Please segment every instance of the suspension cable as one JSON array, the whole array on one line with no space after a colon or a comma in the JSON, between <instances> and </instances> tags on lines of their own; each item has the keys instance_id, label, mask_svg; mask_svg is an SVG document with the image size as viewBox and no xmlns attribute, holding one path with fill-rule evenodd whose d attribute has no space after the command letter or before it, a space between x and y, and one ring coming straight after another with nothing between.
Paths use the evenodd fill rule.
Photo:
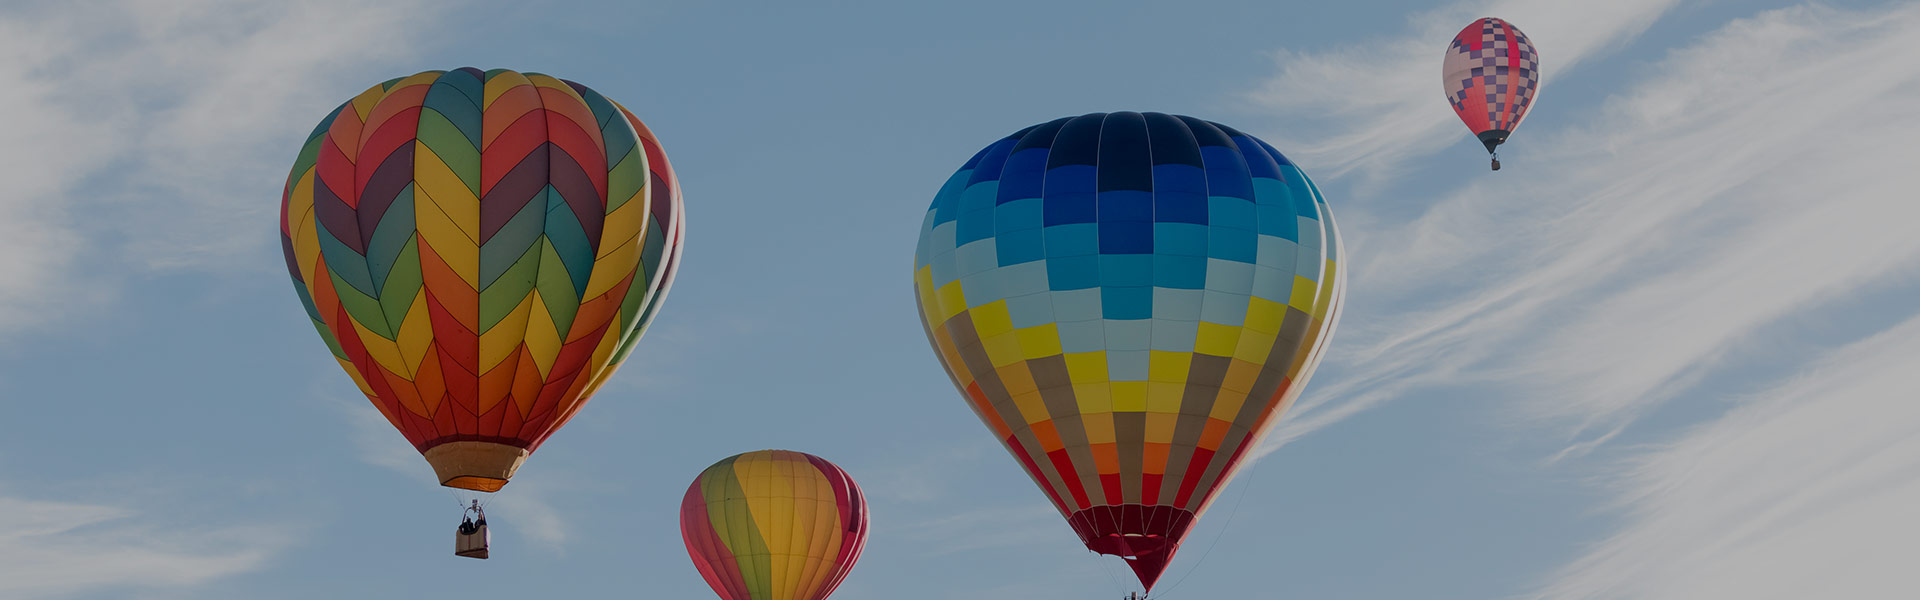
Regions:
<instances>
[{"instance_id":1,"label":"suspension cable","mask_svg":"<svg viewBox=\"0 0 1920 600\"><path fill-rule=\"evenodd\" d=\"M1219 532L1203 553L1182 576L1160 594L1155 596L1155 600L1164 600L1166 593L1178 588L1205 560L1224 535L1230 528L1231 523L1252 485L1251 481L1257 473L1257 470L1250 470L1242 484L1242 488L1227 518L1223 523Z\"/></svg>"}]
</instances>

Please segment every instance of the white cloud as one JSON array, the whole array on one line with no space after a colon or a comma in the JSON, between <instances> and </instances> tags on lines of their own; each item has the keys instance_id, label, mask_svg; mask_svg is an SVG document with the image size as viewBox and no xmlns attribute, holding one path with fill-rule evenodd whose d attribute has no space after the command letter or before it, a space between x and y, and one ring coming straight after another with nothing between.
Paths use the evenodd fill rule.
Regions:
<instances>
[{"instance_id":1,"label":"white cloud","mask_svg":"<svg viewBox=\"0 0 1920 600\"><path fill-rule=\"evenodd\" d=\"M544 468L538 472L517 474L512 484L492 494L443 487L457 503L463 506L476 499L492 513L489 525L497 537L506 534L525 537L543 550L564 556L566 543L572 538L573 529L553 500L553 494L577 494L587 487L565 473L555 474ZM367 464L392 470L408 481L424 486L432 485L436 478L431 466L411 444L362 396L332 403L342 409L351 430L351 439L359 459Z\"/></svg>"},{"instance_id":2,"label":"white cloud","mask_svg":"<svg viewBox=\"0 0 1920 600\"><path fill-rule=\"evenodd\" d=\"M1354 233L1350 318L1366 317L1334 343L1334 358L1358 375L1313 391L1264 450L1377 402L1430 386L1488 385L1522 398L1517 419L1550 418L1593 436L1569 446L1576 454L1590 449L1639 415L1681 392L1762 328L1804 318L1873 284L1913 280L1920 258L1920 241L1909 225L1920 220L1920 204L1899 201L1920 187L1920 156L1911 143L1920 133L1920 61L1912 60L1910 40L1920 35L1920 7L1905 5L1869 14L1807 7L1771 12L1736 22L1659 62L1651 76L1608 102L1605 113L1584 127L1562 132L1535 132L1540 159L1448 194L1413 222Z\"/></svg>"},{"instance_id":3,"label":"white cloud","mask_svg":"<svg viewBox=\"0 0 1920 600\"><path fill-rule=\"evenodd\" d=\"M495 495L445 488L462 505L477 498L488 509L498 509L489 525L497 532L509 531L524 536L550 552L563 553L565 544L571 537L571 528L547 495L552 491L579 491L565 481L548 481L549 476L536 483L527 483L528 475L519 475L513 484ZM335 404L344 410L352 432L351 438L359 459L365 463L394 471L410 481L429 486L436 480L431 467L416 449L364 398L353 398Z\"/></svg>"},{"instance_id":4,"label":"white cloud","mask_svg":"<svg viewBox=\"0 0 1920 600\"><path fill-rule=\"evenodd\" d=\"M435 473L423 457L364 395L333 403L341 409L351 428L351 439L359 459L365 463L393 470L410 479L425 482L434 481ZM329 377L345 377L341 374L328 373Z\"/></svg>"},{"instance_id":5,"label":"white cloud","mask_svg":"<svg viewBox=\"0 0 1920 600\"><path fill-rule=\"evenodd\" d=\"M326 111L367 85L394 73L370 75L360 69L404 58L424 35L423 0L256 3L233 0L16 4L0 13L0 110L17 117L0 130L0 180L8 183L0 201L0 331L22 327L78 309L76 288L113 280L100 266L128 262L151 268L225 264L245 252L270 252L269 236L239 234L271 231L280 187L299 143Z\"/></svg>"},{"instance_id":6,"label":"white cloud","mask_svg":"<svg viewBox=\"0 0 1920 600\"><path fill-rule=\"evenodd\" d=\"M1689 173L1666 176L1672 220L1631 238L1655 242L1649 250L1619 249L1626 265L1585 292L1594 296L1565 326L1529 349L1545 355L1517 370L1582 390L1561 407L1537 402L1533 414L1592 422L1625 422L1687 388L1693 379L1758 358L1813 366L1739 403L1737 408L1638 456L1610 482L1627 517L1623 529L1562 570L1539 592L1539 598L1889 598L1911 588L1910 566L1920 555L1911 544L1920 527L1910 516L1920 494L1920 409L1913 403L1920 328L1910 303L1876 306L1853 299L1863 291L1908 286L1920 278L1920 237L1910 232L1920 210L1907 200L1920 183L1920 153L1910 143L1920 132L1920 66L1910 41L1920 37L1920 6L1907 4L1862 13L1801 6L1735 22L1669 60L1669 73L1612 105L1613 117L1631 130L1662 128L1673 136L1630 167L1660 171L1660 157L1688 156ZM1900 325L1831 353L1795 335L1760 333L1779 324L1823 325L1839 305ZM1659 256L1673 257L1638 281L1627 274ZM1665 213L1662 207L1640 203L1638 210Z\"/></svg>"},{"instance_id":7,"label":"white cloud","mask_svg":"<svg viewBox=\"0 0 1920 600\"><path fill-rule=\"evenodd\" d=\"M1615 485L1629 517L1624 529L1563 570L1537 597L1569 600L1613 598L1660 599L1735 598L1755 600L1817 598L1891 598L1912 589L1912 565L1920 559L1920 521L1912 518L1920 499L1920 406L1913 393L1920 385L1912 360L1920 355L1920 317L1835 352L1797 377L1742 402L1738 409L1642 456L1624 469Z\"/></svg>"},{"instance_id":8,"label":"white cloud","mask_svg":"<svg viewBox=\"0 0 1920 600\"><path fill-rule=\"evenodd\" d=\"M162 42L143 46L138 59L129 57L112 65L123 82L158 92L145 100L166 103L144 117L148 123L137 136L142 154L136 175L142 182L131 190L137 199L157 194L176 199L179 205L153 212L156 220L171 231L138 225L131 253L156 267L188 266L225 260L243 252L273 250L253 236L234 236L229 232L262 229L277 218L279 193L299 144L327 111L375 82L406 74L388 66L413 53L422 37L434 33L425 9L430 3L422 0L278 3L237 3L227 0L202 0L196 3L136 3L135 39Z\"/></svg>"},{"instance_id":9,"label":"white cloud","mask_svg":"<svg viewBox=\"0 0 1920 600\"><path fill-rule=\"evenodd\" d=\"M511 527L514 533L525 536L547 551L557 554L564 554L565 545L572 536L572 529L562 514L549 497L549 493L564 492L569 490L555 489L555 483L546 481L530 484L523 478L517 478L518 486L512 489L505 489L490 501L482 499L483 506L498 508L497 514L507 517L508 521L496 521L493 527Z\"/></svg>"},{"instance_id":10,"label":"white cloud","mask_svg":"<svg viewBox=\"0 0 1920 600\"><path fill-rule=\"evenodd\" d=\"M156 525L144 513L121 507L0 497L0 596L11 598L53 598L104 590L190 586L257 569L291 540L286 531L257 526L195 527Z\"/></svg>"},{"instance_id":11,"label":"white cloud","mask_svg":"<svg viewBox=\"0 0 1920 600\"><path fill-rule=\"evenodd\" d=\"M57 85L37 75L53 57L74 51L75 43L21 21L0 18L0 82L0 113L18 116L0 129L0 180L5 182L5 193L0 193L0 332L27 324L62 303L59 297L69 292L67 272L81 243L59 194L86 169L82 165L112 147L108 128L56 107Z\"/></svg>"},{"instance_id":12,"label":"white cloud","mask_svg":"<svg viewBox=\"0 0 1920 600\"><path fill-rule=\"evenodd\" d=\"M1315 118L1301 122L1326 126L1314 139L1289 139L1282 145L1292 157L1319 167L1312 170L1322 177L1342 174L1357 168L1379 169L1397 161L1446 147L1467 134L1443 98L1439 64L1447 44L1460 29L1479 17L1498 16L1521 28L1539 47L1543 60L1541 99L1553 94L1553 82L1585 60L1613 49L1640 33L1680 0L1623 0L1604 2L1581 0L1501 0L1456 3L1443 8L1409 16L1410 35L1389 41L1363 40L1359 44L1325 53L1278 51L1279 74L1248 98L1261 109L1314 114Z\"/></svg>"},{"instance_id":13,"label":"white cloud","mask_svg":"<svg viewBox=\"0 0 1920 600\"><path fill-rule=\"evenodd\" d=\"M327 110L368 83L355 68L404 57L423 33L417 0L262 3L227 0L160 2L11 3L0 12L0 111L12 116L0 136L0 295L0 334L43 326L109 302L117 281L134 274L128 268L219 264L241 251L269 252L276 197L299 141ZM133 508L0 497L0 597L37 598L127 588L188 588L261 567L293 539L288 532L270 527L160 524L165 507Z\"/></svg>"},{"instance_id":14,"label":"white cloud","mask_svg":"<svg viewBox=\"0 0 1920 600\"><path fill-rule=\"evenodd\" d=\"M1556 460L1606 449L1619 433L1671 401L1710 409L1728 401L1727 381L1764 383L1786 365L1812 365L1664 442L1635 448L1629 464L1601 478L1623 516L1622 528L1542 583L1536 597L1558 600L1736 598L1880 598L1908 589L1919 525L1909 517L1920 495L1920 409L1913 403L1920 322L1910 301L1876 296L1920 284L1920 205L1908 200L1919 189L1920 69L1911 41L1920 38L1920 5L1895 4L1861 12L1803 5L1736 20L1659 60L1588 123L1563 131L1533 131L1533 160L1442 195L1417 219L1349 232L1354 263L1350 312L1331 361L1344 378L1322 381L1262 448L1263 452L1387 400L1443 388L1507 398L1505 419L1569 435ZM1903 324L1833 352L1822 328L1841 320Z\"/></svg>"}]
</instances>

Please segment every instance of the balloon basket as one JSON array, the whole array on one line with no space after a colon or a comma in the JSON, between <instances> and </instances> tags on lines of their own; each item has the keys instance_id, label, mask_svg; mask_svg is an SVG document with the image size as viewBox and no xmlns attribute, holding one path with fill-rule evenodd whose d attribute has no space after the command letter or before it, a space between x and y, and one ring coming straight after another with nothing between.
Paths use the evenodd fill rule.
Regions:
<instances>
[{"instance_id":1,"label":"balloon basket","mask_svg":"<svg viewBox=\"0 0 1920 600\"><path fill-rule=\"evenodd\" d=\"M483 559L489 558L490 532L484 514L479 508L476 500L473 506L467 510L478 514L478 520L463 516L463 521L456 531L456 539L455 556Z\"/></svg>"},{"instance_id":2,"label":"balloon basket","mask_svg":"<svg viewBox=\"0 0 1920 600\"><path fill-rule=\"evenodd\" d=\"M463 526L456 536L456 556L483 559L487 559L489 554L490 533L486 524L482 523L471 527Z\"/></svg>"}]
</instances>

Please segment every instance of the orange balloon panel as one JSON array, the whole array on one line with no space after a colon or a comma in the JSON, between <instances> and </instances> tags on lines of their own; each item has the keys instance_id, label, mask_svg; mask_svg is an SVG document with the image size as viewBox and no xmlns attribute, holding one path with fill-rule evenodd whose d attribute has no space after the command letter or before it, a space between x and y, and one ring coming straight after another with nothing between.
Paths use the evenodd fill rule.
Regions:
<instances>
[{"instance_id":1,"label":"orange balloon panel","mask_svg":"<svg viewBox=\"0 0 1920 600\"><path fill-rule=\"evenodd\" d=\"M429 459L444 485L492 492L505 484L523 460L581 407L597 383L613 368L665 292L664 275L680 249L677 183L652 135L622 107L585 86L536 73L466 69L427 72L378 84L334 110L315 130L295 162L282 199L282 246L300 298L336 359L381 412Z\"/></svg>"}]
</instances>

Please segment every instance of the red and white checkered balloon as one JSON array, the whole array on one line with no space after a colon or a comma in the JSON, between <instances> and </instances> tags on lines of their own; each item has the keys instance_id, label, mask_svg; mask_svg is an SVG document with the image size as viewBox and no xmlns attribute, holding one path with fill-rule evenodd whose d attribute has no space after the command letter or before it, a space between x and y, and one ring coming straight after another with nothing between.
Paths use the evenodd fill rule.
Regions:
<instances>
[{"instance_id":1,"label":"red and white checkered balloon","mask_svg":"<svg viewBox=\"0 0 1920 600\"><path fill-rule=\"evenodd\" d=\"M1525 117L1539 88L1539 54L1528 37L1517 28L1502 19L1489 17L1480 19L1467 26L1456 35L1446 53L1443 69L1443 84L1448 99L1458 116L1480 139L1490 152L1507 138Z\"/></svg>"}]
</instances>

